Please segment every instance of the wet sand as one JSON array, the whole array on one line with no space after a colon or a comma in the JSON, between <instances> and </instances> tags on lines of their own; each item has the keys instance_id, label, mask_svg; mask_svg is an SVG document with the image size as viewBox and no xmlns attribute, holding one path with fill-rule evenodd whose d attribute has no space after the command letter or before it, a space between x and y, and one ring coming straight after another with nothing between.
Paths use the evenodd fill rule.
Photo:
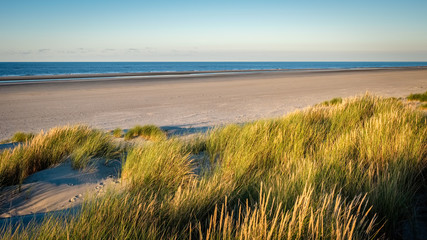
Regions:
<instances>
[{"instance_id":1,"label":"wet sand","mask_svg":"<svg viewBox=\"0 0 427 240\"><path fill-rule=\"evenodd\" d=\"M55 81L29 82L8 82L15 79L0 79L0 140L8 138L16 131L34 132L60 125L81 123L104 129L112 129L117 127L128 128L138 124L154 124L165 127L188 128L203 128L226 123L248 121L261 118L277 117L292 111L336 97L346 97L369 92L384 96L404 97L411 93L427 91L427 68L394 68L392 69L272 71L219 72L213 73L186 73L163 75L143 75L133 74L126 76L106 75L88 76L77 76L83 79L63 79L57 76L48 76ZM35 78L26 76L27 81Z\"/></svg>"}]
</instances>

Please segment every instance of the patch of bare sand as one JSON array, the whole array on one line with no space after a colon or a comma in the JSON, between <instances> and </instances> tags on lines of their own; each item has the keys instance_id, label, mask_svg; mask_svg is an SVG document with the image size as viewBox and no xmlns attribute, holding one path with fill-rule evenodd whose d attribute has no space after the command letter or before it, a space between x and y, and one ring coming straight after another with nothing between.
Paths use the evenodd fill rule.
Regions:
<instances>
[{"instance_id":1,"label":"patch of bare sand","mask_svg":"<svg viewBox=\"0 0 427 240\"><path fill-rule=\"evenodd\" d=\"M58 165L58 166L40 171L28 177L21 186L11 186L7 187L0 192L0 218L9 218L18 216L31 215L73 208L80 205L85 197L103 194L107 188L121 188L119 177L121 169L121 163L118 161L112 161L106 164L101 161L97 161L91 166L84 170L79 171L72 168L70 160Z\"/></svg>"}]
</instances>

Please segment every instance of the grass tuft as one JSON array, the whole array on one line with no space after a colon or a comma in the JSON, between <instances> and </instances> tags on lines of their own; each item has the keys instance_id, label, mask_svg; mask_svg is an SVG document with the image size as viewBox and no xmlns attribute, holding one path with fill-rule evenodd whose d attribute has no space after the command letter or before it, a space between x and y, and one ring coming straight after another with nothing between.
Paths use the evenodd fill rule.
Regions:
<instances>
[{"instance_id":1,"label":"grass tuft","mask_svg":"<svg viewBox=\"0 0 427 240\"><path fill-rule=\"evenodd\" d=\"M184 144L176 139L158 142L149 145L145 145L136 147L129 151L126 161L123 167L122 175L125 180L129 181L131 188L135 188L152 189L154 192L175 190L182 184L189 181L192 176L192 164L189 158L189 153L186 149Z\"/></svg>"},{"instance_id":2,"label":"grass tuft","mask_svg":"<svg viewBox=\"0 0 427 240\"><path fill-rule=\"evenodd\" d=\"M147 140L156 141L158 141L166 139L166 135L165 132L158 127L154 125L148 125L140 126L142 125L137 125L132 128L128 130L124 136L125 140L129 140L137 137L141 137Z\"/></svg>"},{"instance_id":3,"label":"grass tuft","mask_svg":"<svg viewBox=\"0 0 427 240\"><path fill-rule=\"evenodd\" d=\"M116 138L121 138L123 135L123 130L121 128L117 128L112 131L112 135Z\"/></svg>"},{"instance_id":4,"label":"grass tuft","mask_svg":"<svg viewBox=\"0 0 427 240\"><path fill-rule=\"evenodd\" d=\"M12 185L21 183L28 176L36 172L47 168L62 162L71 156L72 165L76 168L84 168L92 157L103 157L107 159L115 157L117 153L117 149L106 134L98 130L93 130L86 126L67 126L50 129L47 133L42 132L34 136L32 140L26 142L12 149L8 149L0 152L0 186Z\"/></svg>"},{"instance_id":5,"label":"grass tuft","mask_svg":"<svg viewBox=\"0 0 427 240\"><path fill-rule=\"evenodd\" d=\"M325 101L321 103L321 105L326 106L331 106L336 105L342 103L343 99L342 101L342 98L338 97L339 98L334 98L328 101Z\"/></svg>"},{"instance_id":6,"label":"grass tuft","mask_svg":"<svg viewBox=\"0 0 427 240\"><path fill-rule=\"evenodd\" d=\"M12 136L11 141L16 142L24 142L29 141L34 138L35 135L32 133L17 132Z\"/></svg>"},{"instance_id":7,"label":"grass tuft","mask_svg":"<svg viewBox=\"0 0 427 240\"><path fill-rule=\"evenodd\" d=\"M92 159L97 158L103 158L107 161L111 159L115 158L119 155L118 148L111 141L110 136L98 130L94 130L88 134L85 140L80 143L79 145L74 148L70 156L73 168L77 169L81 169L85 168L89 164Z\"/></svg>"},{"instance_id":8,"label":"grass tuft","mask_svg":"<svg viewBox=\"0 0 427 240\"><path fill-rule=\"evenodd\" d=\"M417 100L421 102L427 102L427 91L423 93L414 94L410 94L407 98L409 100Z\"/></svg>"}]
</instances>

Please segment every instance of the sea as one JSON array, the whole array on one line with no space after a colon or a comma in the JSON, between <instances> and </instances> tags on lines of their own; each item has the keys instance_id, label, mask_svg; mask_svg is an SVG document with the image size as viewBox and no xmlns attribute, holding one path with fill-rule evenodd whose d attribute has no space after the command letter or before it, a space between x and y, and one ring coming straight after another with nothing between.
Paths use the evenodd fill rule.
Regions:
<instances>
[{"instance_id":1,"label":"sea","mask_svg":"<svg viewBox=\"0 0 427 240\"><path fill-rule=\"evenodd\" d=\"M0 77L11 76L53 75L72 74L118 73L157 72L203 71L238 70L270 70L281 69L285 70L310 69L349 69L372 68L401 67L427 67L427 62L0 62Z\"/></svg>"}]
</instances>

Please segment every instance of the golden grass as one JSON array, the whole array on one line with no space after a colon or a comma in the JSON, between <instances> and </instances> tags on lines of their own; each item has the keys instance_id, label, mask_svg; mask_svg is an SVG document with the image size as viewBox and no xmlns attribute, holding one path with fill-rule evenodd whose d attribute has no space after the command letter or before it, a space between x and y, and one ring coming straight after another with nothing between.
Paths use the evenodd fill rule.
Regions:
<instances>
[{"instance_id":1,"label":"golden grass","mask_svg":"<svg viewBox=\"0 0 427 240\"><path fill-rule=\"evenodd\" d=\"M427 91L423 93L411 94L406 98L409 100L417 100L423 102L427 102Z\"/></svg>"},{"instance_id":2,"label":"golden grass","mask_svg":"<svg viewBox=\"0 0 427 240\"><path fill-rule=\"evenodd\" d=\"M117 129L112 130L112 134L114 137L119 138L123 136L123 130L120 128L115 128Z\"/></svg>"},{"instance_id":3,"label":"golden grass","mask_svg":"<svg viewBox=\"0 0 427 240\"><path fill-rule=\"evenodd\" d=\"M138 146L129 151L126 161L123 167L122 174L124 180L128 181L131 188L140 188L153 190L156 194L160 191L168 191L175 190L181 185L189 181L192 177L192 164L189 158L189 152L185 151L184 144L177 140L171 139L172 140L163 141L150 144L151 145Z\"/></svg>"},{"instance_id":4,"label":"golden grass","mask_svg":"<svg viewBox=\"0 0 427 240\"><path fill-rule=\"evenodd\" d=\"M343 99L341 98L333 98L333 99L326 101L323 102L319 105L330 106L342 103Z\"/></svg>"},{"instance_id":5,"label":"golden grass","mask_svg":"<svg viewBox=\"0 0 427 240\"><path fill-rule=\"evenodd\" d=\"M413 217L414 197L420 187L426 183L424 176L427 164L427 121L424 114L396 99L365 95L354 98L349 98L333 104L320 105L292 113L282 118L256 121L242 125L229 125L215 129L203 137L187 142L175 139L163 140L134 147L129 152L124 164L122 175L128 187L123 193L109 193L104 197L86 201L78 215L61 218L46 218L44 222L15 232L10 227L3 229L3 239L63 239L67 238L82 239L304 239L360 239L393 238L399 235L402 221ZM201 164L196 156L205 153L209 158L209 164Z\"/></svg>"},{"instance_id":6,"label":"golden grass","mask_svg":"<svg viewBox=\"0 0 427 240\"><path fill-rule=\"evenodd\" d=\"M13 142L25 142L31 140L33 137L34 139L34 134L32 133L16 132L12 137L10 140Z\"/></svg>"},{"instance_id":7,"label":"golden grass","mask_svg":"<svg viewBox=\"0 0 427 240\"><path fill-rule=\"evenodd\" d=\"M100 131L91 129L86 126L67 126L63 127L54 128L45 133L43 131L36 135L30 140L12 149L8 149L0 152L0 186L11 185L21 183L28 176L34 173L64 161L67 157L71 157L72 164L76 168L82 168L86 166L91 158L98 157L104 157L107 159L116 156L117 150L106 134Z\"/></svg>"},{"instance_id":8,"label":"golden grass","mask_svg":"<svg viewBox=\"0 0 427 240\"><path fill-rule=\"evenodd\" d=\"M140 137L145 138L143 139L154 141L158 141L166 139L166 136L165 132L158 127L154 125L145 125L143 126L137 125L132 128L128 130L124 136L125 140L129 140L133 138Z\"/></svg>"}]
</instances>

